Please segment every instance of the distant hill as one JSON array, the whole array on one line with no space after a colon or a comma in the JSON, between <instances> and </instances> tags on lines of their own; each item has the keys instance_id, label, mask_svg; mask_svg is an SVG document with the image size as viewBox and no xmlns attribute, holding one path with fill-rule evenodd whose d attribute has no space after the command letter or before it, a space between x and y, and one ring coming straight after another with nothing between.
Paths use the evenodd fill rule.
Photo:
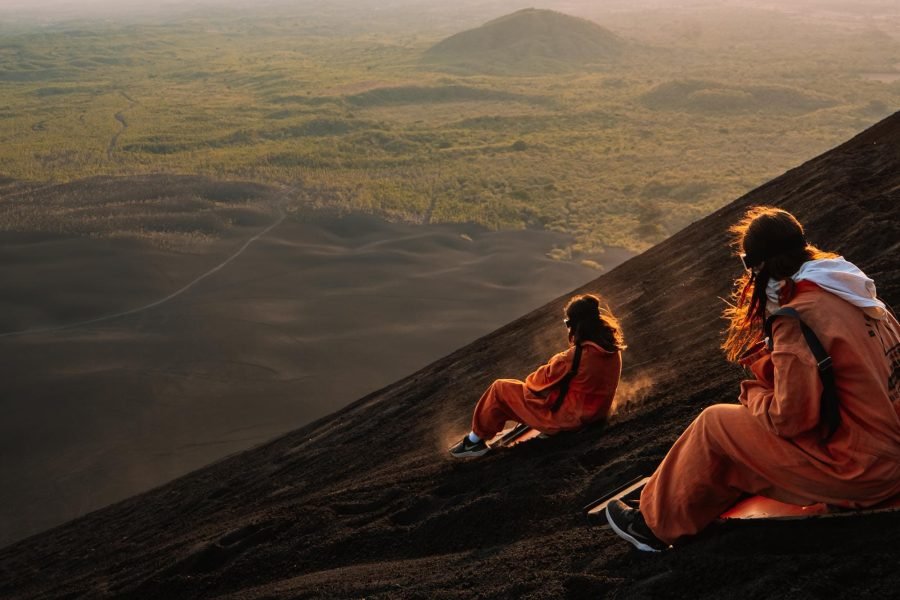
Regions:
<instances>
[{"instance_id":1,"label":"distant hill","mask_svg":"<svg viewBox=\"0 0 900 600\"><path fill-rule=\"evenodd\" d=\"M491 21L479 27L456 34L438 43L425 53L423 60L427 64L480 72L539 72L553 69L582 67L594 63L607 61L622 56L626 43L612 32L590 21L549 10L524 9Z\"/></svg>"},{"instance_id":2,"label":"distant hill","mask_svg":"<svg viewBox=\"0 0 900 600\"><path fill-rule=\"evenodd\" d=\"M833 106L836 102L831 98L783 86L731 86L715 82L690 80L686 81L672 81L661 84L642 96L640 100L647 107L654 110L671 110L712 114L730 114L763 111L799 114Z\"/></svg>"}]
</instances>

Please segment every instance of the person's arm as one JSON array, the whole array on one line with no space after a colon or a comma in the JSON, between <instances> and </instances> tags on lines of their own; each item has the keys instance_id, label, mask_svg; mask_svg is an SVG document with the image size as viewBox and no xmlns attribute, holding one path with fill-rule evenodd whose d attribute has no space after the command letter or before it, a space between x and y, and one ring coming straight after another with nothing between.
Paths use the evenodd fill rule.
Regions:
<instances>
[{"instance_id":1,"label":"person's arm","mask_svg":"<svg viewBox=\"0 0 900 600\"><path fill-rule=\"evenodd\" d=\"M768 349L764 341L760 341L748 350L738 361L740 365L750 370L758 381L765 382L771 387L774 385L774 372L771 359L771 353Z\"/></svg>"},{"instance_id":2,"label":"person's arm","mask_svg":"<svg viewBox=\"0 0 900 600\"><path fill-rule=\"evenodd\" d=\"M567 351L559 353L553 356L547 364L543 365L527 376L525 382L527 387L534 392L541 392L556 385L565 375L570 369L574 354L574 347L570 347Z\"/></svg>"},{"instance_id":3,"label":"person's arm","mask_svg":"<svg viewBox=\"0 0 900 600\"><path fill-rule=\"evenodd\" d=\"M762 353L749 365L757 379L742 382L740 400L767 429L781 437L793 437L814 429L819 425L821 397L823 387L819 376L817 363L803 336L798 321L787 316L775 320L772 332L774 351Z\"/></svg>"}]
</instances>

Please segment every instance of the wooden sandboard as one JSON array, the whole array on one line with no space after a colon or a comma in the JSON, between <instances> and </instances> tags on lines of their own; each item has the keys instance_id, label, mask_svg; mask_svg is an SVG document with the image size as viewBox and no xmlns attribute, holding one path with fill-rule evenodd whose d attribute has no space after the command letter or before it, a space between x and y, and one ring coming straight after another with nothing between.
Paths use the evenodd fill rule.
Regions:
<instances>
[{"instance_id":1,"label":"wooden sandboard","mask_svg":"<svg viewBox=\"0 0 900 600\"><path fill-rule=\"evenodd\" d=\"M785 503L761 496L751 496L738 502L719 517L720 522L731 520L767 520L772 521L823 518L843 518L887 512L900 511L900 496L866 509L845 509L833 507L820 503L804 506ZM640 493L650 477L639 477L611 491L585 506L583 510L590 522L606 523L605 509L610 502L617 499L637 507L639 503Z\"/></svg>"},{"instance_id":2,"label":"wooden sandboard","mask_svg":"<svg viewBox=\"0 0 900 600\"><path fill-rule=\"evenodd\" d=\"M610 502L614 500L621 500L632 505L636 506L639 501L641 491L650 477L640 476L610 491L587 505L583 507L583 511L590 522L605 523L606 519L605 509Z\"/></svg>"},{"instance_id":3,"label":"wooden sandboard","mask_svg":"<svg viewBox=\"0 0 900 600\"><path fill-rule=\"evenodd\" d=\"M541 434L541 432L525 424L517 423L500 432L488 442L488 446L494 449L509 448L528 441L538 438Z\"/></svg>"}]
</instances>

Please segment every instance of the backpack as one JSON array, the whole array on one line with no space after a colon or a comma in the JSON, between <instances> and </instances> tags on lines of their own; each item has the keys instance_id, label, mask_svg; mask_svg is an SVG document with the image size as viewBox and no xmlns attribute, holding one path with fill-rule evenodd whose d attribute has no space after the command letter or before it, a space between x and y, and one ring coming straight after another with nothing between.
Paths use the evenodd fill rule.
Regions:
<instances>
[{"instance_id":1,"label":"backpack","mask_svg":"<svg viewBox=\"0 0 900 600\"><path fill-rule=\"evenodd\" d=\"M827 352L814 332L801 318L799 314L795 309L788 307L783 307L773 313L766 320L764 326L766 346L771 352L774 348L774 342L772 338L772 330L775 319L779 317L788 317L796 319L800 326L803 336L817 363L819 376L823 386L820 410L820 423L826 424L827 432L824 441L829 440L840 424L839 399L838 399L831 356Z\"/></svg>"}]
</instances>

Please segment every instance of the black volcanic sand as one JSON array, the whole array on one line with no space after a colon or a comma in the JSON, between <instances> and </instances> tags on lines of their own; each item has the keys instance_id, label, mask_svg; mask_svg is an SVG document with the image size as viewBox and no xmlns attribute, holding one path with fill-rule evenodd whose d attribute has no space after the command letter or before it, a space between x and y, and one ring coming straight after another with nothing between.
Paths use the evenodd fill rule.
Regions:
<instances>
[{"instance_id":1,"label":"black volcanic sand","mask_svg":"<svg viewBox=\"0 0 900 600\"><path fill-rule=\"evenodd\" d=\"M291 216L222 269L170 302L138 314L59 331L1 338L0 415L0 546L150 488L233 453L261 443L303 425L409 373L594 277L596 271L576 263L552 261L544 253L567 239L548 232L488 232L472 226L417 226L390 224L367 216L301 221ZM0 277L4 283L0 332L70 323L137 307L166 296L237 251L260 227L233 227L212 243L167 251L142 241L17 233L0 234ZM602 260L622 262L627 255L611 252Z\"/></svg>"},{"instance_id":2,"label":"black volcanic sand","mask_svg":"<svg viewBox=\"0 0 900 600\"><path fill-rule=\"evenodd\" d=\"M257 449L229 458L171 483L0 551L0 593L22 597L249 598L827 598L894 597L900 584L896 553L900 513L844 519L717 527L677 550L657 555L639 554L605 527L588 527L579 508L607 488L653 469L682 430L708 404L735 401L742 370L725 363L718 349L721 302L740 266L727 249L727 229L751 203L777 203L796 213L807 225L810 239L855 261L878 281L882 297L895 304L900 300L900 112L842 146L772 181L584 287L605 292L622 316L631 347L627 350L625 377L634 402L606 427L535 442L468 463L453 462L446 455L447 444L466 430L473 398L495 377L523 373L541 361L558 333L563 297L338 412Z\"/></svg>"}]
</instances>

